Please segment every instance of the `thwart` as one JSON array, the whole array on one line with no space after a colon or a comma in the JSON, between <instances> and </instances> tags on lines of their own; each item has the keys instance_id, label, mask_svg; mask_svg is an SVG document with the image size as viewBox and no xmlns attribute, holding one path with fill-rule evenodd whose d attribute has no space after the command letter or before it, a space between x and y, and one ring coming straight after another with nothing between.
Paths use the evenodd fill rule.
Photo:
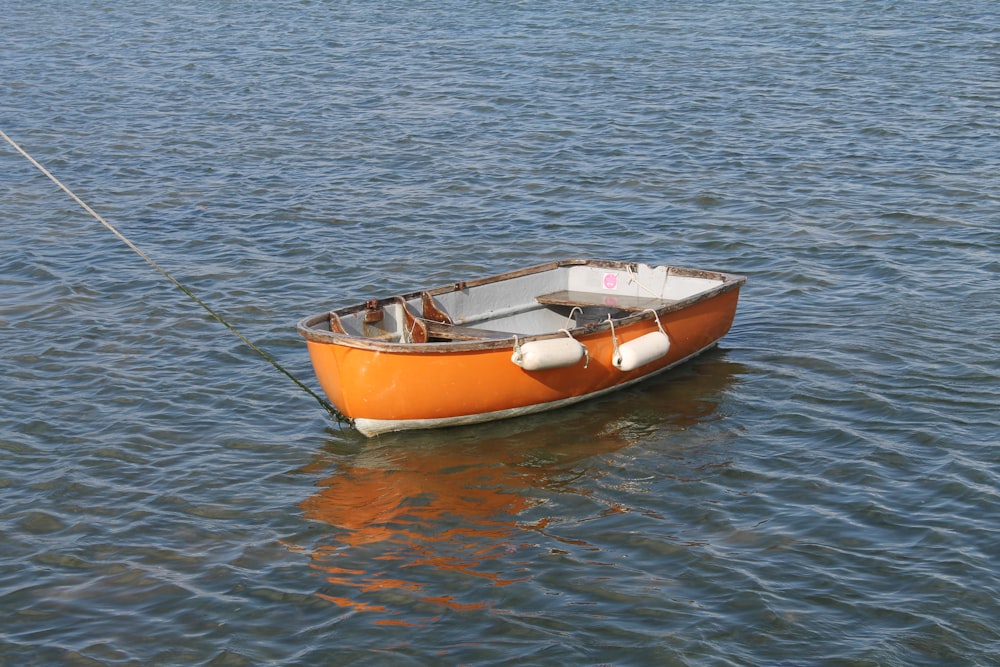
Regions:
<instances>
[{"instance_id":1,"label":"thwart","mask_svg":"<svg viewBox=\"0 0 1000 667\"><path fill-rule=\"evenodd\" d=\"M500 419L561 407L633 384L683 362L716 345L732 326L743 275L619 261L573 259L547 263L493 276L378 299L305 318L297 326L305 339L316 375L329 400L363 435L410 429L431 428Z\"/></svg>"}]
</instances>

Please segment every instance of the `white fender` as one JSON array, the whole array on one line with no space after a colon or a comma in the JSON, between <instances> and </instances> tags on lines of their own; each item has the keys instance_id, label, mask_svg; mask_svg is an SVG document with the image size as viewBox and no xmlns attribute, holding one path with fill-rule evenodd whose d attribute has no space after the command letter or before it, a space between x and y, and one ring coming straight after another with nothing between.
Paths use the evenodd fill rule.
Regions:
<instances>
[{"instance_id":1,"label":"white fender","mask_svg":"<svg viewBox=\"0 0 1000 667\"><path fill-rule=\"evenodd\" d=\"M516 345L511 359L515 364L528 371L533 371L566 367L576 364L584 357L586 350L585 345L570 337L532 341Z\"/></svg>"},{"instance_id":2,"label":"white fender","mask_svg":"<svg viewBox=\"0 0 1000 667\"><path fill-rule=\"evenodd\" d=\"M669 336L662 331L655 331L641 336L631 341L618 345L613 358L613 365L624 372L630 371L662 357L668 353L670 346Z\"/></svg>"}]
</instances>

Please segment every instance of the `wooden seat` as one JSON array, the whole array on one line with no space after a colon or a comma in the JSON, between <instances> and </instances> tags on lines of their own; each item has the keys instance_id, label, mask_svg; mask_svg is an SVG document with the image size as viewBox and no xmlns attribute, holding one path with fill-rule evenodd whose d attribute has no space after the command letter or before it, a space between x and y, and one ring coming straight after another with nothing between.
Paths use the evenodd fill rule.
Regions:
<instances>
[{"instance_id":1,"label":"wooden seat","mask_svg":"<svg viewBox=\"0 0 1000 667\"><path fill-rule=\"evenodd\" d=\"M461 340L506 339L513 338L514 334L508 332L504 332L468 327L454 325L445 323L424 320L429 338L434 338L452 340Z\"/></svg>"},{"instance_id":2,"label":"wooden seat","mask_svg":"<svg viewBox=\"0 0 1000 667\"><path fill-rule=\"evenodd\" d=\"M563 290L536 297L536 301L541 304L583 308L597 306L613 308L630 311L643 311L649 309L657 310L678 302L674 300L649 297L609 294Z\"/></svg>"}]
</instances>

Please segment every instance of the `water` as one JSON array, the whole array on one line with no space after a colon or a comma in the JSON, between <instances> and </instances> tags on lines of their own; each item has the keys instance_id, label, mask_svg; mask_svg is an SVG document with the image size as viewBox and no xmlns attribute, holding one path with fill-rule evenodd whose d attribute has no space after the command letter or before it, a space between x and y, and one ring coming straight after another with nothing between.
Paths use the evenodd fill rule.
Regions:
<instances>
[{"instance_id":1,"label":"water","mask_svg":"<svg viewBox=\"0 0 1000 667\"><path fill-rule=\"evenodd\" d=\"M314 383L295 320L324 308L562 257L594 255L749 274L734 328L719 349L663 378L574 408L511 422L366 440L331 423L312 399L240 343L11 150L0 146L0 610L0 665L474 664L479 665L991 665L1000 663L1000 445L998 334L1000 223L1000 15L992 2L575 3L191 2L61 3L2 1L1 127L112 223L296 375Z\"/></svg>"}]
</instances>

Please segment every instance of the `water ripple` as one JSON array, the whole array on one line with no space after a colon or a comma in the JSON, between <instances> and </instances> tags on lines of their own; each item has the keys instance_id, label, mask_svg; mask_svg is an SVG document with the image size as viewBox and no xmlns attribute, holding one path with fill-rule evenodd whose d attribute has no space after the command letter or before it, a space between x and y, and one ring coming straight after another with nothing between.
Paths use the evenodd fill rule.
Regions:
<instances>
[{"instance_id":1,"label":"water ripple","mask_svg":"<svg viewBox=\"0 0 1000 667\"><path fill-rule=\"evenodd\" d=\"M0 374L0 603L5 619L0 660L20 664L712 664L991 665L1000 651L999 615L1000 471L997 444L998 169L997 11L988 2L659 3L637 0L606 8L568 3L316 3L276 0L256 4L139 2L73 7L42 0L5 11L1 127L214 308L301 378L312 374L293 323L308 312L566 256L597 256L713 268L750 274L734 327L719 350L644 386L557 413L479 427L363 439L328 422L310 399L239 343L10 150L0 150Z\"/></svg>"}]
</instances>

